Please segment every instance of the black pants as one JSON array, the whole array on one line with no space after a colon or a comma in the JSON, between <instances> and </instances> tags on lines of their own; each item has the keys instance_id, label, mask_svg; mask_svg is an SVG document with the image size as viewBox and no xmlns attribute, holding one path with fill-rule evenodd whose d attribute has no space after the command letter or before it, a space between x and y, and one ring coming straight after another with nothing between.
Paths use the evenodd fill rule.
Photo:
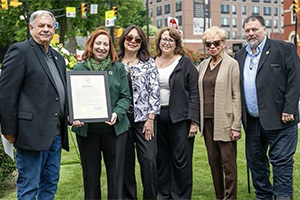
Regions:
<instances>
[{"instance_id":1,"label":"black pants","mask_svg":"<svg viewBox=\"0 0 300 200\"><path fill-rule=\"evenodd\" d=\"M131 122L131 127L128 132L128 136L126 146L125 166L124 173L124 178L123 199L137 199L137 192L135 172L135 149L136 147L138 162L139 160L142 181L143 187L143 199L157 199L157 185L158 187L157 178L156 158L157 150L157 139L156 130L153 138L148 142L144 137L144 133L142 133L143 127L145 122L133 122L133 118L132 114L129 118ZM154 131L156 126L154 123Z\"/></svg>"},{"instance_id":2,"label":"black pants","mask_svg":"<svg viewBox=\"0 0 300 200\"><path fill-rule=\"evenodd\" d=\"M108 190L107 197L109 199L122 199L123 180L124 166L125 151L125 147L127 136L127 132L126 132L118 136L114 133L104 134L90 134L88 133L87 137L84 137L77 135L77 140L80 153L83 173L84 189L84 199L101 199L101 186L100 182L101 170L101 163L102 155L103 153L104 162L106 167L107 181Z\"/></svg>"},{"instance_id":3,"label":"black pants","mask_svg":"<svg viewBox=\"0 0 300 200\"><path fill-rule=\"evenodd\" d=\"M157 118L158 132L158 140L157 144L158 148L157 160L158 178L158 193L159 199L191 199L193 178L192 171L192 161L193 155L194 137L188 138L189 131L191 122L187 120L173 124L170 119L169 115L168 108L162 108L160 114Z\"/></svg>"}]
</instances>

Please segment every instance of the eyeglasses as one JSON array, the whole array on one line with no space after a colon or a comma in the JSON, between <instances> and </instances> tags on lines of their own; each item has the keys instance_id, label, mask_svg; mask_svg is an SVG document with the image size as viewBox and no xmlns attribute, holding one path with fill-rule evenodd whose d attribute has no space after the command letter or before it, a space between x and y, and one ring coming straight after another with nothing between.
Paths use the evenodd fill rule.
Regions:
<instances>
[{"instance_id":1,"label":"eyeglasses","mask_svg":"<svg viewBox=\"0 0 300 200\"><path fill-rule=\"evenodd\" d=\"M216 47L220 46L221 40L215 40L217 41L209 42L205 42L205 46L208 48L211 47L212 44Z\"/></svg>"},{"instance_id":2,"label":"eyeglasses","mask_svg":"<svg viewBox=\"0 0 300 200\"><path fill-rule=\"evenodd\" d=\"M167 39L169 38L161 38L161 42L162 41L165 43L170 42L168 43L173 43L175 40L172 38Z\"/></svg>"},{"instance_id":3,"label":"eyeglasses","mask_svg":"<svg viewBox=\"0 0 300 200\"><path fill-rule=\"evenodd\" d=\"M124 38L129 42L131 42L134 38L134 41L138 44L142 42L142 39L138 37L134 37L130 35L128 35Z\"/></svg>"}]
</instances>

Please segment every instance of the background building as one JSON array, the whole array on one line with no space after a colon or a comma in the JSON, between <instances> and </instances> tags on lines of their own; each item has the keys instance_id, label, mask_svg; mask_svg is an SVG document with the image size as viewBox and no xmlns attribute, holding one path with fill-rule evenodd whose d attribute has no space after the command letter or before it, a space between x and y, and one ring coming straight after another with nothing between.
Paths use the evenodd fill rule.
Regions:
<instances>
[{"instance_id":1,"label":"background building","mask_svg":"<svg viewBox=\"0 0 300 200\"><path fill-rule=\"evenodd\" d=\"M240 44L241 47L245 40L244 32L242 26L243 21L247 16L254 15L259 15L264 16L268 34L270 38L283 39L284 27L284 19L283 0L148 0L149 11L153 24L159 28L168 26L168 17L174 17L178 19L179 28L183 33L184 46L194 50L201 54L205 54L205 49L203 49L202 38L204 27L218 26L226 30L227 34L226 48L228 53L231 54L239 48L233 50L233 44Z\"/></svg>"},{"instance_id":2,"label":"background building","mask_svg":"<svg viewBox=\"0 0 300 200\"><path fill-rule=\"evenodd\" d=\"M293 0L285 0L284 3L284 35L283 39L290 42L294 43L295 41L294 42L295 35L298 35L297 36L297 46L298 56L299 54L299 40L300 42L299 33L299 23L300 17L299 19L300 13L299 11L296 15L293 10ZM297 26L295 26L296 21L296 17L297 15ZM297 34L296 33L296 29L297 30Z\"/></svg>"}]
</instances>

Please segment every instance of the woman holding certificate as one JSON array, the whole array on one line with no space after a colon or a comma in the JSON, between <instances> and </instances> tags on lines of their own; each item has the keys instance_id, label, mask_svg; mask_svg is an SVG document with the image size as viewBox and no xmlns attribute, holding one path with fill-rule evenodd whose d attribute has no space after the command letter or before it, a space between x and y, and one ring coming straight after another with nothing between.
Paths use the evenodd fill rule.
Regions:
<instances>
[{"instance_id":1,"label":"woman holding certificate","mask_svg":"<svg viewBox=\"0 0 300 200\"><path fill-rule=\"evenodd\" d=\"M143 189L143 199L157 199L157 172L156 165L157 139L155 119L155 115L159 114L160 108L160 97L158 73L154 60L150 58L150 54L147 48L147 44L146 37L141 28L135 25L130 25L124 31L119 40L119 44L120 48L119 57L127 70L130 82L130 88L132 95L132 105L128 111L128 115L131 125L128 134L126 149L123 199L137 199L137 189L135 175L135 146L140 167Z\"/></svg>"},{"instance_id":2,"label":"woman holding certificate","mask_svg":"<svg viewBox=\"0 0 300 200\"><path fill-rule=\"evenodd\" d=\"M122 199L123 181L124 167L125 149L127 137L127 132L130 123L127 116L127 111L131 103L131 99L126 72L123 63L117 62L118 57L115 53L111 37L107 31L103 30L96 30L90 36L86 43L84 52L82 56L83 62L74 67L74 71L107 71L110 93L112 116L110 121L95 123L84 123L77 120L73 122L72 131L76 133L77 141L80 153L84 185L84 199L101 199L101 188L100 184L101 168L101 160L103 154L104 162L106 167L108 192L107 199Z\"/></svg>"}]
</instances>

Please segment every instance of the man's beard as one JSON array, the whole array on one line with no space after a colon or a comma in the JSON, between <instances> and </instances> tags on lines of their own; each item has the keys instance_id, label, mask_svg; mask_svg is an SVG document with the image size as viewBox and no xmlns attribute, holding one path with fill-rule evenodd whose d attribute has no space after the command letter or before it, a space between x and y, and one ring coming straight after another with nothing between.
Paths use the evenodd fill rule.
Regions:
<instances>
[{"instance_id":1,"label":"man's beard","mask_svg":"<svg viewBox=\"0 0 300 200\"><path fill-rule=\"evenodd\" d=\"M256 38L250 38L248 41L249 46L252 48L257 48L260 43L260 41Z\"/></svg>"}]
</instances>

